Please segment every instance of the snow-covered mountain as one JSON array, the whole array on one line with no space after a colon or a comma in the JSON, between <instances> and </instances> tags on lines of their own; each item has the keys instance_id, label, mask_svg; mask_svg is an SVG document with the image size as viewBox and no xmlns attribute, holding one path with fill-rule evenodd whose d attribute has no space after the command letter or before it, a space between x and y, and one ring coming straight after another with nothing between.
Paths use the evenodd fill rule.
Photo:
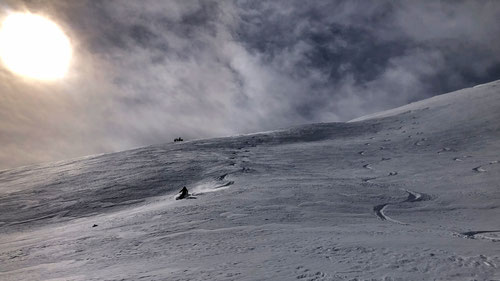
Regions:
<instances>
[{"instance_id":1,"label":"snow-covered mountain","mask_svg":"<svg viewBox=\"0 0 500 281\"><path fill-rule=\"evenodd\" d=\"M313 124L280 131L152 146L123 152L19 168L0 172L0 280L439 280L500 280L500 229L500 80L429 99L344 123ZM196 198L176 201L173 197L185 185Z\"/></svg>"}]
</instances>

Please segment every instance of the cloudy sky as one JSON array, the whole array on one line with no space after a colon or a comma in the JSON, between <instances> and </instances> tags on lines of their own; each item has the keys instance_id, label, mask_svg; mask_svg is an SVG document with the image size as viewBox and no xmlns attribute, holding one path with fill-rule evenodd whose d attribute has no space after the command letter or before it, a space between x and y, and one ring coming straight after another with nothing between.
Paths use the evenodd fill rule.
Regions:
<instances>
[{"instance_id":1,"label":"cloudy sky","mask_svg":"<svg viewBox=\"0 0 500 281\"><path fill-rule=\"evenodd\" d=\"M500 1L346 1L258 0L238 1L180 0L176 1L88 0L2 0L0 4L0 19L14 11L29 11L47 16L61 26L72 42L74 54L69 71L64 79L51 82L36 81L16 76L0 65L0 169L33 163L65 159L83 155L113 151L172 141L177 135L188 139L230 135L274 129L312 122L346 121L356 117L481 83L500 79Z\"/></svg>"}]
</instances>

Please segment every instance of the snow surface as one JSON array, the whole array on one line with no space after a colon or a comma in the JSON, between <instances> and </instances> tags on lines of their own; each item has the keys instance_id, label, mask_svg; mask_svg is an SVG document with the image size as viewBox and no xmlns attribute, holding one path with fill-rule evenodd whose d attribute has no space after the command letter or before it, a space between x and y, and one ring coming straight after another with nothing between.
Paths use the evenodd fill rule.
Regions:
<instances>
[{"instance_id":1,"label":"snow surface","mask_svg":"<svg viewBox=\"0 0 500 281\"><path fill-rule=\"evenodd\" d=\"M19 168L0 172L0 280L425 280L500 280L500 81L451 93L345 123L314 124L280 131L146 147L123 152ZM185 185L197 199L176 201L173 196Z\"/></svg>"}]
</instances>

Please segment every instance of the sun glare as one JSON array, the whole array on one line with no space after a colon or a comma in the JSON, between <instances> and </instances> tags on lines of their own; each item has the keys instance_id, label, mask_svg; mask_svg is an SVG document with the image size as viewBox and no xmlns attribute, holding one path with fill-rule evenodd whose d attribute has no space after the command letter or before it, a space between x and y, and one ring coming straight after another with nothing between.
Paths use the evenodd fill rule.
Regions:
<instances>
[{"instance_id":1,"label":"sun glare","mask_svg":"<svg viewBox=\"0 0 500 281\"><path fill-rule=\"evenodd\" d=\"M16 74L27 77L42 80L55 80L64 77L68 69L72 55L72 49L69 39L57 24L41 16L29 13L15 13L7 16L3 22L0 31L0 57L6 67L11 71Z\"/></svg>"}]
</instances>

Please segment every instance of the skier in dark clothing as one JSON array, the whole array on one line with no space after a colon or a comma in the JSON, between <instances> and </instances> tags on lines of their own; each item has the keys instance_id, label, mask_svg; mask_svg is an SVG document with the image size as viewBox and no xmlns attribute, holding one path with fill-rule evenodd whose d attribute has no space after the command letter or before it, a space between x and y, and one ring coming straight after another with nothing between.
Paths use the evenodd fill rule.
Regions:
<instances>
[{"instance_id":1,"label":"skier in dark clothing","mask_svg":"<svg viewBox=\"0 0 500 281\"><path fill-rule=\"evenodd\" d=\"M188 190L185 186L178 192L180 193L176 196L176 200L185 199L189 196L189 194Z\"/></svg>"}]
</instances>

